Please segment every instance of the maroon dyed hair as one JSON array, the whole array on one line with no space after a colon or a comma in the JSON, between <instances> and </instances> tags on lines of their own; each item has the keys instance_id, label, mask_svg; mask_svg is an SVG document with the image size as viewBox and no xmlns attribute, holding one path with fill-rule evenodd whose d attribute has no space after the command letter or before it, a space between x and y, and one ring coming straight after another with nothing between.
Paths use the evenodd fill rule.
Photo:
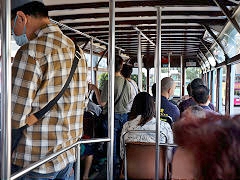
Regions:
<instances>
[{"instance_id":1,"label":"maroon dyed hair","mask_svg":"<svg viewBox=\"0 0 240 180\"><path fill-rule=\"evenodd\" d=\"M240 179L240 115L235 117L225 116L213 114L207 114L206 118L196 120L196 118L193 119L191 116L186 115L185 119L182 122L181 120L175 123L173 127L174 137L174 142L180 146L186 149L194 155L195 159L195 163L197 170L196 178L201 180L230 179Z\"/></svg>"}]
</instances>

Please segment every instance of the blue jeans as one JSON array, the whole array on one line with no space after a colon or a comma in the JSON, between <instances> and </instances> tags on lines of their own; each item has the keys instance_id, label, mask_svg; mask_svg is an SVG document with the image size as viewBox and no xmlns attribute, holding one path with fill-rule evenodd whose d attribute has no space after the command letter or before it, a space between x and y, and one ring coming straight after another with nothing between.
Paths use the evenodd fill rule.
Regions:
<instances>
[{"instance_id":1,"label":"blue jeans","mask_svg":"<svg viewBox=\"0 0 240 180\"><path fill-rule=\"evenodd\" d=\"M31 171L16 180L51 180L55 179L60 180L74 180L74 174L73 167L73 163L70 163L62 170L58 172L55 172L46 174L42 174L34 172ZM18 171L23 168L12 164L11 170L13 174L14 173Z\"/></svg>"},{"instance_id":2,"label":"blue jeans","mask_svg":"<svg viewBox=\"0 0 240 180\"><path fill-rule=\"evenodd\" d=\"M116 114L115 112L114 117L114 141L113 158L113 162L114 166L113 169L113 173L115 177L119 177L119 169L118 169L120 161L120 139L121 133L123 126L127 121L128 117L128 114L126 113L120 114ZM105 131L105 135L107 136L108 132L108 118L106 118L103 124L103 127Z\"/></svg>"}]
</instances>

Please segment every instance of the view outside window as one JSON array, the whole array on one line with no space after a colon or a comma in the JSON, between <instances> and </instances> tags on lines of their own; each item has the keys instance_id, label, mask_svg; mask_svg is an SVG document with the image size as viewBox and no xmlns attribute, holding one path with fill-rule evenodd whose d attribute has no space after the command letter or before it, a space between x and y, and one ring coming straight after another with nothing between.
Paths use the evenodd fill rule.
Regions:
<instances>
[{"instance_id":1,"label":"view outside window","mask_svg":"<svg viewBox=\"0 0 240 180\"><path fill-rule=\"evenodd\" d=\"M185 87L184 90L185 94L184 92L184 95L188 95L187 90L187 86L193 79L198 78L202 78L201 74L202 72L202 71L200 67L187 67L186 70L186 81L185 81L186 83L184 87Z\"/></svg>"},{"instance_id":2,"label":"view outside window","mask_svg":"<svg viewBox=\"0 0 240 180\"><path fill-rule=\"evenodd\" d=\"M236 29L229 23L221 34L219 38L220 42L223 46L225 50L230 59L238 54L239 54L240 50L240 36Z\"/></svg>"},{"instance_id":3,"label":"view outside window","mask_svg":"<svg viewBox=\"0 0 240 180\"><path fill-rule=\"evenodd\" d=\"M230 96L231 100L230 101L231 106L230 107L230 115L232 115L239 114L240 108L240 63L232 66L231 75L232 78L230 84L231 82Z\"/></svg>"},{"instance_id":4,"label":"view outside window","mask_svg":"<svg viewBox=\"0 0 240 180\"><path fill-rule=\"evenodd\" d=\"M211 51L213 54L217 62L220 63L226 60L225 59L224 53L220 46L216 43L215 43L211 49Z\"/></svg>"},{"instance_id":5,"label":"view outside window","mask_svg":"<svg viewBox=\"0 0 240 180\"><path fill-rule=\"evenodd\" d=\"M212 55L210 55L212 54L208 52L206 55L207 58L211 66L214 67L216 66L216 61Z\"/></svg>"}]
</instances>

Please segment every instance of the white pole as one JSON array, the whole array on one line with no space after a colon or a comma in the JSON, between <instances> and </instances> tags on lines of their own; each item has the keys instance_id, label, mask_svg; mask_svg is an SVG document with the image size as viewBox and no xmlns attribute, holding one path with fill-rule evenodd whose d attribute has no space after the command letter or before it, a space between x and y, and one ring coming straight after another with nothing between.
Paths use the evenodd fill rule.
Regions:
<instances>
[{"instance_id":1,"label":"white pole","mask_svg":"<svg viewBox=\"0 0 240 180\"><path fill-rule=\"evenodd\" d=\"M138 57L137 55L138 59L138 86L140 91L142 91L142 64L141 49L141 34L138 30Z\"/></svg>"},{"instance_id":2,"label":"white pole","mask_svg":"<svg viewBox=\"0 0 240 180\"><path fill-rule=\"evenodd\" d=\"M157 37L155 54L156 61L155 59L156 64L155 65L156 79L156 123L157 121L156 128L156 149L155 172L155 179L159 179L159 171L158 173L159 167L159 158L160 160L159 154L160 148L159 150L160 128L160 122L161 124L160 118L161 100L161 60L161 7L157 7Z\"/></svg>"},{"instance_id":3,"label":"white pole","mask_svg":"<svg viewBox=\"0 0 240 180\"><path fill-rule=\"evenodd\" d=\"M0 27L1 25L1 42L2 58L1 62L2 62L1 80L2 84L1 89L1 145L1 157L0 162L2 162L1 171L1 179L10 179L11 171L11 73L11 25L10 21L11 17L11 1L1 0L1 5L2 5L0 14L1 20Z\"/></svg>"}]
</instances>

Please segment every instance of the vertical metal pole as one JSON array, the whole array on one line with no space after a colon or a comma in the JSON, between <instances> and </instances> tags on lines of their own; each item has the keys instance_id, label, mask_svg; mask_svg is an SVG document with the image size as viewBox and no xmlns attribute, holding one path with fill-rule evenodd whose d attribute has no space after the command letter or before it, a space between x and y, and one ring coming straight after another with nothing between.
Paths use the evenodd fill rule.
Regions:
<instances>
[{"instance_id":1,"label":"vertical metal pole","mask_svg":"<svg viewBox=\"0 0 240 180\"><path fill-rule=\"evenodd\" d=\"M0 14L1 20L1 30L2 64L2 68L1 83L2 81L1 92L1 130L2 128L1 135L1 162L5 162L1 164L1 179L10 179L11 171L11 73L11 25L10 21L11 17L11 6L10 2L12 1L1 0L1 4L2 6Z\"/></svg>"},{"instance_id":2,"label":"vertical metal pole","mask_svg":"<svg viewBox=\"0 0 240 180\"><path fill-rule=\"evenodd\" d=\"M169 78L171 74L170 71L171 63L170 65L171 61L171 53L169 51L168 56L168 76Z\"/></svg>"},{"instance_id":3,"label":"vertical metal pole","mask_svg":"<svg viewBox=\"0 0 240 180\"><path fill-rule=\"evenodd\" d=\"M232 68L233 65L230 64L226 66L226 85L225 100L225 114L228 115L230 114L230 108L232 107L231 104L230 93L231 95L230 91L231 93L231 88L234 88L232 87L231 86L232 81L231 74L232 76L231 72Z\"/></svg>"},{"instance_id":4,"label":"vertical metal pole","mask_svg":"<svg viewBox=\"0 0 240 180\"><path fill-rule=\"evenodd\" d=\"M183 88L182 86L183 95L185 95L185 92L186 88L185 90L186 84L186 67L183 67L183 71L182 69L183 74L182 79L183 77Z\"/></svg>"},{"instance_id":5,"label":"vertical metal pole","mask_svg":"<svg viewBox=\"0 0 240 180\"><path fill-rule=\"evenodd\" d=\"M217 99L216 107L216 111L220 112L221 114L222 110L222 87L223 89L222 84L223 77L222 79L223 72L222 68L223 67L217 69L217 86L216 84L217 89L216 94L217 92L216 98L217 96L216 101Z\"/></svg>"},{"instance_id":6,"label":"vertical metal pole","mask_svg":"<svg viewBox=\"0 0 240 180\"><path fill-rule=\"evenodd\" d=\"M160 129L160 123L161 123L160 119L161 99L160 100L161 94L161 54L161 7L157 7L157 37L155 54L156 61L155 59L156 65L155 63L156 81L156 149L155 172L155 178L156 180L159 179L159 158L160 158L159 154L160 148L159 149Z\"/></svg>"},{"instance_id":7,"label":"vertical metal pole","mask_svg":"<svg viewBox=\"0 0 240 180\"><path fill-rule=\"evenodd\" d=\"M236 65L234 64L235 65L231 65L230 76L230 91L228 91L230 95L229 100L230 106L229 115L233 115L232 114L234 110L234 85L235 79Z\"/></svg>"},{"instance_id":8,"label":"vertical metal pole","mask_svg":"<svg viewBox=\"0 0 240 180\"><path fill-rule=\"evenodd\" d=\"M212 70L211 81L211 100L215 107L216 107L216 70Z\"/></svg>"},{"instance_id":9,"label":"vertical metal pole","mask_svg":"<svg viewBox=\"0 0 240 180\"><path fill-rule=\"evenodd\" d=\"M185 87L185 84L183 84L184 80L183 79L184 75L183 77L183 55L181 55L180 58L180 96L181 98L184 94L184 91L182 87Z\"/></svg>"},{"instance_id":10,"label":"vertical metal pole","mask_svg":"<svg viewBox=\"0 0 240 180\"><path fill-rule=\"evenodd\" d=\"M109 51L108 58L109 63L108 72L109 77L108 84L108 136L110 136L110 142L108 143L108 147L107 151L108 155L107 168L107 178L108 180L113 179L113 157L114 137L114 97L114 87L115 67L115 0L109 0L109 47L108 53Z\"/></svg>"},{"instance_id":11,"label":"vertical metal pole","mask_svg":"<svg viewBox=\"0 0 240 180\"><path fill-rule=\"evenodd\" d=\"M147 75L146 80L147 78L146 84L146 88L148 93L149 93L150 81L150 68L147 68Z\"/></svg>"},{"instance_id":12,"label":"vertical metal pole","mask_svg":"<svg viewBox=\"0 0 240 180\"><path fill-rule=\"evenodd\" d=\"M141 35L139 31L138 32L138 57L137 55L138 59L138 86L140 90L141 92L142 90L142 64L141 49Z\"/></svg>"},{"instance_id":13,"label":"vertical metal pole","mask_svg":"<svg viewBox=\"0 0 240 180\"><path fill-rule=\"evenodd\" d=\"M208 74L208 83L207 81L208 84L207 85L210 90L211 88L211 71L209 71Z\"/></svg>"},{"instance_id":14,"label":"vertical metal pole","mask_svg":"<svg viewBox=\"0 0 240 180\"><path fill-rule=\"evenodd\" d=\"M76 180L80 180L80 173L81 175L80 170L81 170L80 165L81 162L80 161L81 151L80 144L78 144L75 149L76 149L76 157L77 157L74 170L74 177L75 175L74 179Z\"/></svg>"},{"instance_id":15,"label":"vertical metal pole","mask_svg":"<svg viewBox=\"0 0 240 180\"><path fill-rule=\"evenodd\" d=\"M90 45L90 50L91 64L91 83L95 84L93 83L95 83L94 78L93 62L93 38L91 38Z\"/></svg>"}]
</instances>

